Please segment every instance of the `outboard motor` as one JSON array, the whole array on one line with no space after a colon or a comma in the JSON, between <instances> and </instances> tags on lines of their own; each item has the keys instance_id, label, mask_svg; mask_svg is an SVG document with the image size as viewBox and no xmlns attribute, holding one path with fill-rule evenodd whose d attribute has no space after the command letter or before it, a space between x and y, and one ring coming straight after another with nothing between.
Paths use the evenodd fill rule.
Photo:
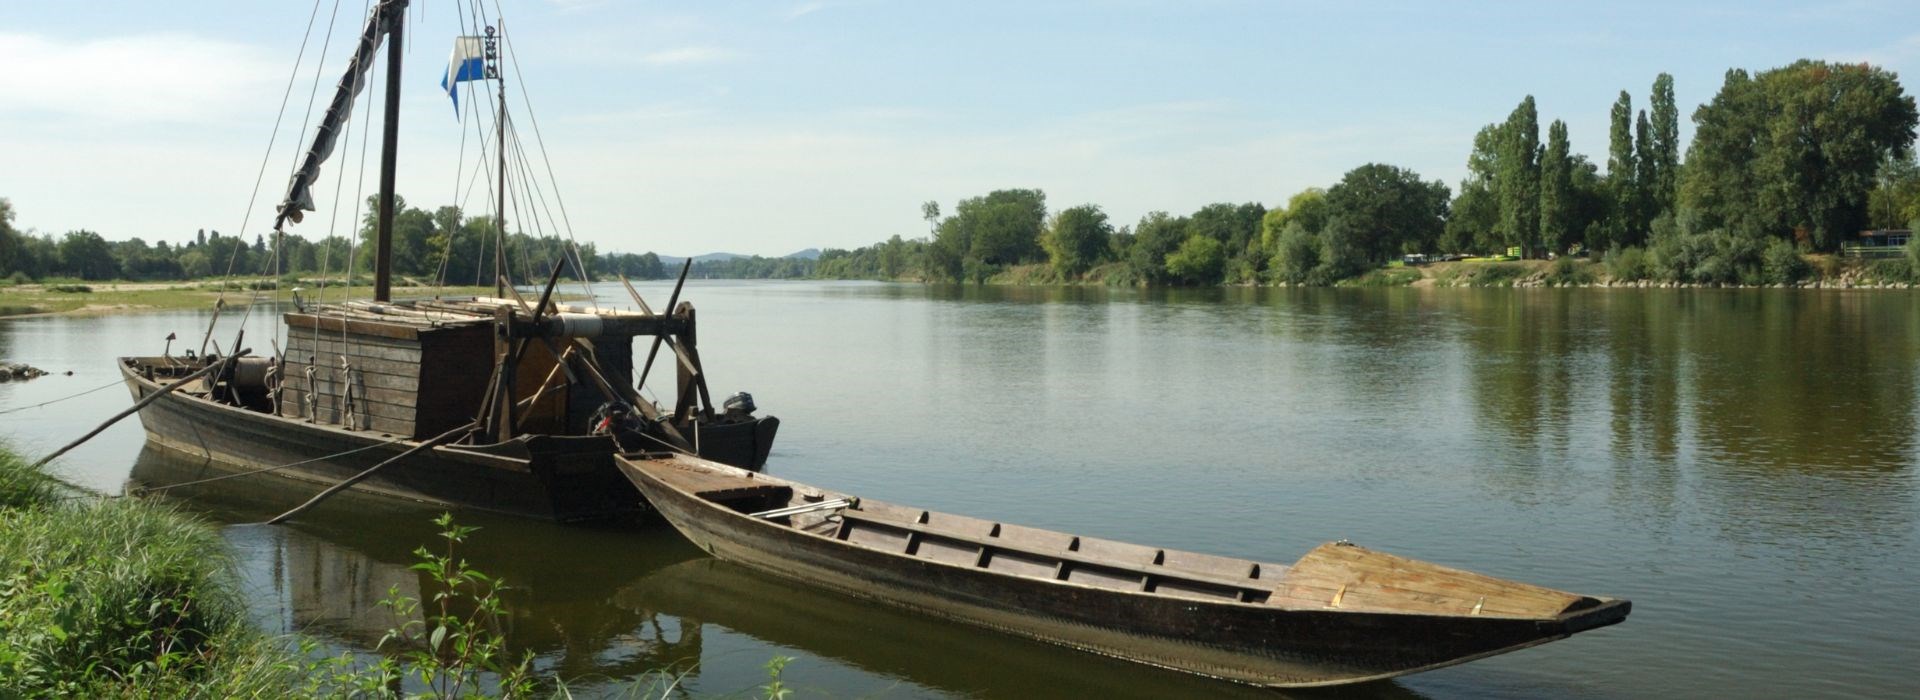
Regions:
<instances>
[{"instance_id":1,"label":"outboard motor","mask_svg":"<svg viewBox=\"0 0 1920 700\"><path fill-rule=\"evenodd\" d=\"M739 420L748 419L756 409L752 396L746 392L738 392L724 400L722 407L726 418Z\"/></svg>"}]
</instances>

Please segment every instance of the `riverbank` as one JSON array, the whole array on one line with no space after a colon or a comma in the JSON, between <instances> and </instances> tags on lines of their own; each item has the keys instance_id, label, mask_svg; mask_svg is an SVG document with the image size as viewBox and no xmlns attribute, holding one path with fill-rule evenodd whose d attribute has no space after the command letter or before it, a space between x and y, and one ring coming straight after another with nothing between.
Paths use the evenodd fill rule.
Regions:
<instances>
[{"instance_id":1,"label":"riverbank","mask_svg":"<svg viewBox=\"0 0 1920 700\"><path fill-rule=\"evenodd\" d=\"M1256 284L1228 283L1224 286L1441 287L1476 288L1552 287L1625 288L1786 288L1823 289L1910 289L1920 286L1920 276L1906 258L1863 259L1804 254L1790 271L1768 273L1756 266L1743 276L1749 281L1677 281L1656 275L1640 260L1562 258L1555 260L1479 260L1438 262L1415 265L1394 263L1325 285L1290 285L1284 282ZM1107 263L1076 277L1063 276L1046 263L1010 266L982 279L981 284L1024 286L1139 286L1139 276L1123 263ZM902 277L891 282L924 282L919 278Z\"/></svg>"},{"instance_id":2,"label":"riverbank","mask_svg":"<svg viewBox=\"0 0 1920 700\"><path fill-rule=\"evenodd\" d=\"M87 499L0 444L0 697L259 697L298 693L306 685L299 655L250 629L225 553L226 547L212 528L169 507L143 501Z\"/></svg>"},{"instance_id":3,"label":"riverbank","mask_svg":"<svg viewBox=\"0 0 1920 700\"><path fill-rule=\"evenodd\" d=\"M361 281L348 288L339 280L302 280L295 282L266 278L229 281L133 282L70 282L0 286L0 318L56 314L94 314L173 309L210 308L219 300L231 307L245 307L257 299L264 302L289 300L293 288L301 289L303 296L311 300L324 289L324 302L372 299L372 286ZM440 296L491 296L495 290L492 286L433 286L400 284L393 289L398 298ZM581 297L577 294L556 293L557 298L564 300Z\"/></svg>"}]
</instances>

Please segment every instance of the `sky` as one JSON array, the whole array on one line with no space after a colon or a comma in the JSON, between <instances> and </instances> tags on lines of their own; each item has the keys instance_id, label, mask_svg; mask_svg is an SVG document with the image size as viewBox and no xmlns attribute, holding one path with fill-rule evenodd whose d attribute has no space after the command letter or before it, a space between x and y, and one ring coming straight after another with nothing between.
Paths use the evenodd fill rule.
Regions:
<instances>
[{"instance_id":1,"label":"sky","mask_svg":"<svg viewBox=\"0 0 1920 700\"><path fill-rule=\"evenodd\" d=\"M1685 146L1693 108L1711 98L1729 67L1762 70L1805 58L1880 64L1910 81L1920 74L1920 2L1259 2L1238 0L936 3L875 0L687 3L604 0L501 0L515 62L509 64L509 107L529 147L535 120L552 164L551 188L575 237L604 251L784 255L807 247L851 247L928 233L919 208L1014 187L1043 189L1051 209L1097 203L1120 225L1156 210L1185 214L1209 203L1258 201L1272 208L1303 188L1334 184L1346 170L1372 161L1399 165L1457 188L1474 133L1533 94L1542 120L1565 119L1575 150L1604 165L1609 107L1624 88L1641 110L1657 73L1674 74ZM187 240L198 230L263 232L358 33L366 0L300 0L24 2L0 1L0 195L13 201L17 226L53 234L88 228L110 239ZM484 195L461 188L456 173L472 174L475 138L438 85L467 4L450 0L415 0L409 16L397 191L414 206L486 208ZM329 163L315 192L320 210L289 231L313 238L350 229L354 196L333 196L333 176L346 173L340 192L373 192L376 169L361 167L357 138Z\"/></svg>"}]
</instances>

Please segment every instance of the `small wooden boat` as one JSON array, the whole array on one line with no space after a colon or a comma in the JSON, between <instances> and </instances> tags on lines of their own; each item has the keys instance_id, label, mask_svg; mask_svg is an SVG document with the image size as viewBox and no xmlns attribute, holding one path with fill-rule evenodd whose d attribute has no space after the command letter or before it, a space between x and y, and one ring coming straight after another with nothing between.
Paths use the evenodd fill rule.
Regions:
<instances>
[{"instance_id":1,"label":"small wooden boat","mask_svg":"<svg viewBox=\"0 0 1920 700\"><path fill-rule=\"evenodd\" d=\"M1563 592L1416 561L1337 541L1317 547L1290 566L1150 547L1006 524L862 499L689 456L623 455L615 461L653 506L697 546L722 559L850 595L1020 636L1170 669L1262 686L1299 687L1356 683L1430 670L1553 641L1624 620L1630 602Z\"/></svg>"}]
</instances>

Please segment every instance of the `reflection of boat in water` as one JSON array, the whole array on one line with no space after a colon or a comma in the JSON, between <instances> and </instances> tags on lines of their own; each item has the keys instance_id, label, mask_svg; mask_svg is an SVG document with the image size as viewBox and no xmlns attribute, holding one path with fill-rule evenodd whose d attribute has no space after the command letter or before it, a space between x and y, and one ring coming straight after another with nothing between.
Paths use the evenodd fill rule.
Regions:
<instances>
[{"instance_id":1,"label":"reflection of boat in water","mask_svg":"<svg viewBox=\"0 0 1920 700\"><path fill-rule=\"evenodd\" d=\"M666 528L560 526L476 513L460 517L461 524L481 527L460 551L476 568L507 583L505 637L510 653L534 652L544 667L563 678L629 678L660 669L684 669L701 654L701 623L609 604L620 589L659 568L698 557L699 553ZM301 632L352 649L371 650L399 621L381 603L392 589L421 601L435 588L429 575L409 568L418 561L412 549L438 541L431 508L392 499L348 493L349 507L320 510L287 526L232 525L222 532L240 555L235 560L259 620L279 632ZM305 498L305 493L290 493L282 480L256 475L220 480L164 492L220 521L251 524ZM188 460L150 446L141 452L132 472L133 486L171 484L239 474L234 468L206 460Z\"/></svg>"},{"instance_id":2,"label":"reflection of boat in water","mask_svg":"<svg viewBox=\"0 0 1920 700\"><path fill-rule=\"evenodd\" d=\"M145 405L140 417L151 442L186 454L272 470L281 476L335 485L366 471L363 490L467 509L566 521L608 518L635 512L642 506L610 460L617 451L664 446L757 470L764 464L779 421L754 415L751 399L742 393L715 409L697 349L695 311L675 294L657 314L629 287L637 312L552 303L555 285L570 266L578 279L590 278L576 247L563 248L535 304L519 296L506 263L507 147L511 130L504 89L498 90L498 219L486 222L495 254L492 298L391 300L395 167L401 60L407 0L382 0L372 9L351 60L273 219L276 236L315 209L312 187L346 127L383 40L387 45L386 106L375 234L374 301L307 305L283 315L285 347L273 357L245 357L243 329L223 352L209 327L197 353L120 357L121 373L133 397ZM667 411L642 398L638 390L664 344L678 375L676 406ZM507 47L487 28L485 66L476 50L469 79L499 80ZM634 363L634 338L651 339L645 366ZM372 473L377 466L404 455L405 465ZM458 46L480 46L481 37L462 37Z\"/></svg>"},{"instance_id":3,"label":"reflection of boat in water","mask_svg":"<svg viewBox=\"0 0 1920 700\"><path fill-rule=\"evenodd\" d=\"M660 513L695 544L722 559L862 598L1051 643L1190 673L1273 687L1320 686L1392 678L1541 644L1625 619L1628 602L1588 597L1461 571L1338 543L1320 546L1289 566L1155 548L997 523L857 498L696 458L622 456L620 466Z\"/></svg>"},{"instance_id":4,"label":"reflection of boat in water","mask_svg":"<svg viewBox=\"0 0 1920 700\"><path fill-rule=\"evenodd\" d=\"M622 607L650 610L701 621L876 673L965 697L1219 697L1276 698L1272 691L1224 684L1006 636L968 626L920 616L762 574L724 560L701 558L659 568L621 591L613 602ZM1418 696L1395 683L1383 683L1357 688L1362 698L1405 698Z\"/></svg>"}]
</instances>

